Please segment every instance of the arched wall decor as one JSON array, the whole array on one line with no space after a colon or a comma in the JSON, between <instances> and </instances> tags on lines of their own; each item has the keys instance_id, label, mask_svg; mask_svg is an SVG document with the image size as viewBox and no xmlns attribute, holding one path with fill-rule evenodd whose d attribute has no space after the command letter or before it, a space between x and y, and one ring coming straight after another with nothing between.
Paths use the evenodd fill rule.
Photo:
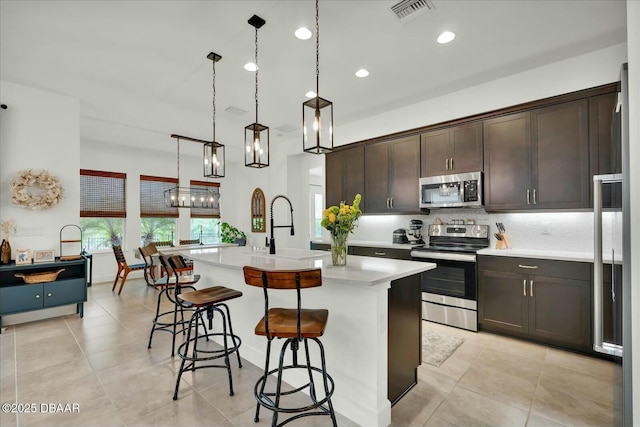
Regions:
<instances>
[{"instance_id":1,"label":"arched wall decor","mask_svg":"<svg viewBox=\"0 0 640 427\"><path fill-rule=\"evenodd\" d=\"M266 216L265 197L263 192L260 188L256 188L253 192L251 198L251 232L266 232Z\"/></svg>"}]
</instances>

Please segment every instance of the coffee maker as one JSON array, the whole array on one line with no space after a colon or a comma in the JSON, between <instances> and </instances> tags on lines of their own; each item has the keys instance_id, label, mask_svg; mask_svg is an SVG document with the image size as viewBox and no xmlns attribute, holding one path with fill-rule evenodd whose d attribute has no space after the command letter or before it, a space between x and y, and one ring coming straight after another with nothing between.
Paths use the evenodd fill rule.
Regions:
<instances>
[{"instance_id":1,"label":"coffee maker","mask_svg":"<svg viewBox=\"0 0 640 427\"><path fill-rule=\"evenodd\" d=\"M409 229L406 233L414 239L410 239L410 243L421 244L425 243L422 237L422 232L421 232L423 225L423 221L418 219L410 219Z\"/></svg>"}]
</instances>

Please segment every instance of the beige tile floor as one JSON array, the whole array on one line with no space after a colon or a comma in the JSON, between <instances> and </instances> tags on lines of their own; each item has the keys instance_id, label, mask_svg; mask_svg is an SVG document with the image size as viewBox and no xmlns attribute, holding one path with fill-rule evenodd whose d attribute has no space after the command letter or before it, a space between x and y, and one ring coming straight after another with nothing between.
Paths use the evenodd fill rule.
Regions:
<instances>
[{"instance_id":1,"label":"beige tile floor","mask_svg":"<svg viewBox=\"0 0 640 427\"><path fill-rule=\"evenodd\" d=\"M94 284L90 289L83 320L74 315L10 326L0 336L0 403L36 403L37 409L34 413L0 413L0 426L240 426L270 425L270 418L264 410L259 424L253 422L254 407L253 385L262 370L246 361L242 370L233 362L235 396L229 396L226 387L226 372L220 369L208 369L184 375L178 401L171 400L179 358L170 358L170 335L161 333L155 335L153 348L147 351L147 340L157 294L140 279L128 281L121 297L113 294L109 283ZM424 328L464 337L466 341L438 368L424 364L419 369L419 383L392 410L392 426L620 426L619 396L621 368L613 363L487 333L473 333L424 321ZM77 412L56 413L41 410L41 403L75 403L80 406ZM310 426L331 426L329 417L311 417L296 421L289 425ZM351 421L338 415L339 426L355 426Z\"/></svg>"}]
</instances>

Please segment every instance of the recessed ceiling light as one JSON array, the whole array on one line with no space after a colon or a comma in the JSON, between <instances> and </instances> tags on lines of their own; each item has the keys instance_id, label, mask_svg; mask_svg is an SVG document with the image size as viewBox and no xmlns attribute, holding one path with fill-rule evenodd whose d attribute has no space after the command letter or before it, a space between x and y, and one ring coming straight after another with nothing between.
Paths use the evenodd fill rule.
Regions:
<instances>
[{"instance_id":1,"label":"recessed ceiling light","mask_svg":"<svg viewBox=\"0 0 640 427\"><path fill-rule=\"evenodd\" d=\"M305 97L310 98L314 98L318 95L313 91L308 91L305 95Z\"/></svg>"},{"instance_id":2,"label":"recessed ceiling light","mask_svg":"<svg viewBox=\"0 0 640 427\"><path fill-rule=\"evenodd\" d=\"M445 44L450 42L456 37L455 33L448 31L444 31L438 36L437 41L437 42L441 44Z\"/></svg>"},{"instance_id":3,"label":"recessed ceiling light","mask_svg":"<svg viewBox=\"0 0 640 427\"><path fill-rule=\"evenodd\" d=\"M244 64L244 69L248 71L254 72L255 71L259 68L258 67L255 63L251 62Z\"/></svg>"},{"instance_id":4,"label":"recessed ceiling light","mask_svg":"<svg viewBox=\"0 0 640 427\"><path fill-rule=\"evenodd\" d=\"M304 27L300 27L295 31L295 35L298 39L302 40L306 40L312 37L312 33L308 28Z\"/></svg>"},{"instance_id":5,"label":"recessed ceiling light","mask_svg":"<svg viewBox=\"0 0 640 427\"><path fill-rule=\"evenodd\" d=\"M358 69L355 74L356 76L361 78L366 77L370 74L369 73L366 69Z\"/></svg>"}]
</instances>

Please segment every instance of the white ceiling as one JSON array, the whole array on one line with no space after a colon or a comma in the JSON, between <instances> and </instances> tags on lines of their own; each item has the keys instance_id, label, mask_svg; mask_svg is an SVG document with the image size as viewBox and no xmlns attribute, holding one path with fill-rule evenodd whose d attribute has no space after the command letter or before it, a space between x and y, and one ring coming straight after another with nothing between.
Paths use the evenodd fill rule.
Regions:
<instances>
[{"instance_id":1,"label":"white ceiling","mask_svg":"<svg viewBox=\"0 0 640 427\"><path fill-rule=\"evenodd\" d=\"M0 79L76 97L81 101L81 139L174 151L175 143L168 135L175 133L202 139L212 139L212 67L206 56L212 50L223 57L216 67L217 111L216 140L241 150L245 126L254 122L254 75L241 67L254 57L254 29L246 21L255 13L267 21L259 32L259 122L270 127L272 142L299 136L304 93L315 88L315 37L303 42L292 34L302 24L314 29L314 2L309 0L215 1L0 1ZM432 0L436 8L402 25L388 8L396 1L320 0L320 95L334 103L334 121L343 123L567 58L626 42L625 0L506 0L490 1ZM442 30L453 30L458 36L449 45L440 45L434 40ZM354 72L363 66L372 73L365 79L355 78ZM224 111L229 105L248 111L241 117ZM285 124L297 128L288 134L275 129Z\"/></svg>"}]
</instances>

